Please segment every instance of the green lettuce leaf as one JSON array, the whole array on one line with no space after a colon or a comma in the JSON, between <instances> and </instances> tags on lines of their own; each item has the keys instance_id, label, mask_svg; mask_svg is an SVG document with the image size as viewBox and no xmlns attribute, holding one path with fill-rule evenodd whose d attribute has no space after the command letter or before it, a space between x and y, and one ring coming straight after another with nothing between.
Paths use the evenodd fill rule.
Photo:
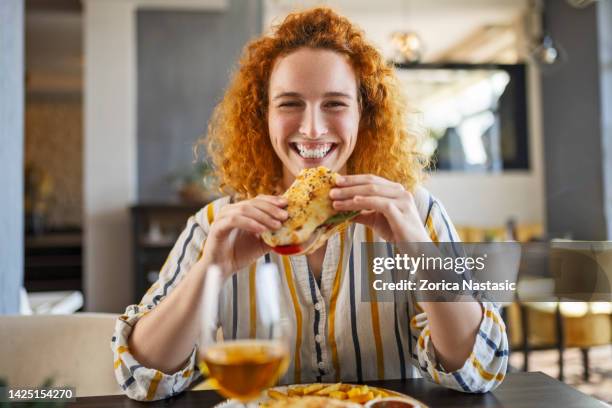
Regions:
<instances>
[{"instance_id":1,"label":"green lettuce leaf","mask_svg":"<svg viewBox=\"0 0 612 408\"><path fill-rule=\"evenodd\" d=\"M349 220L353 218L358 215L359 215L360 211L344 211L346 212L341 212L334 215L328 218L322 225L336 225Z\"/></svg>"}]
</instances>

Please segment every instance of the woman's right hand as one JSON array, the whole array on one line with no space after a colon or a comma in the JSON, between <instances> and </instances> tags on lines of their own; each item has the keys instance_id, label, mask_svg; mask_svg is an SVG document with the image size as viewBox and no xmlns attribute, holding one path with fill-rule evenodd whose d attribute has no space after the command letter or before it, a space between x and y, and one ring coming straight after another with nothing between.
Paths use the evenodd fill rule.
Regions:
<instances>
[{"instance_id":1,"label":"woman's right hand","mask_svg":"<svg viewBox=\"0 0 612 408\"><path fill-rule=\"evenodd\" d=\"M260 239L260 234L268 230L278 230L289 215L284 208L287 204L286 198L268 195L260 195L252 199L242 201L224 206L219 212L211 226L204 248L203 260L209 265L214 264L219 265L226 277L245 267L272 249Z\"/></svg>"}]
</instances>

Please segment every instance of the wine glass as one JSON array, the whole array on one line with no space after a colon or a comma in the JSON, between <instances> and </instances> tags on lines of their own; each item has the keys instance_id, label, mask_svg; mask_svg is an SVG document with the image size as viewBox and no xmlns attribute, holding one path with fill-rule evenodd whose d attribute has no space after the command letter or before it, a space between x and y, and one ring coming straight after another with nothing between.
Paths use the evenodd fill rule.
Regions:
<instances>
[{"instance_id":1,"label":"wine glass","mask_svg":"<svg viewBox=\"0 0 612 408\"><path fill-rule=\"evenodd\" d=\"M218 392L224 396L233 399L228 406L249 406L248 403L258 399L264 390L274 385L287 369L289 361L289 350L286 333L280 317L281 313L280 279L277 267L273 264L265 264L256 269L257 311L259 318L259 326L254 337L232 340L224 340L218 333L217 318L218 308L223 280L221 270L216 266L212 266L207 270L201 303L201 329L198 353L201 372L214 380Z\"/></svg>"}]
</instances>

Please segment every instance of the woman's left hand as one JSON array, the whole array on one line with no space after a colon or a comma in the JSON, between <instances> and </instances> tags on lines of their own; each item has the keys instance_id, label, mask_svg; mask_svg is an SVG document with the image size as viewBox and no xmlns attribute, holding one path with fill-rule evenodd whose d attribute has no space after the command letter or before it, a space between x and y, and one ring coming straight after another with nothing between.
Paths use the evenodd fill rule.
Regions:
<instances>
[{"instance_id":1,"label":"woman's left hand","mask_svg":"<svg viewBox=\"0 0 612 408\"><path fill-rule=\"evenodd\" d=\"M337 178L337 187L331 190L330 197L333 201L333 208L339 211L360 211L362 212L352 220L370 227L379 236L388 242L429 242L430 238L418 214L413 195L400 184L375 175L346 175Z\"/></svg>"}]
</instances>

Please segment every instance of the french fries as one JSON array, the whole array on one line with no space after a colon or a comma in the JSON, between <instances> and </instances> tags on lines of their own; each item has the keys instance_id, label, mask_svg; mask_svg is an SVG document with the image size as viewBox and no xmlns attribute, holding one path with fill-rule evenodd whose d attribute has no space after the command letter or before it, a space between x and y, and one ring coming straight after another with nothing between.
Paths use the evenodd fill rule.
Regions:
<instances>
[{"instance_id":1,"label":"french fries","mask_svg":"<svg viewBox=\"0 0 612 408\"><path fill-rule=\"evenodd\" d=\"M274 400L280 401L295 397L314 396L326 397L338 400L345 400L359 404L363 404L377 398L384 398L392 396L392 394L384 390L364 385L355 385L339 383L329 385L317 383L308 385L288 387L285 393L273 389L267 390L268 397Z\"/></svg>"},{"instance_id":2,"label":"french fries","mask_svg":"<svg viewBox=\"0 0 612 408\"><path fill-rule=\"evenodd\" d=\"M328 396L333 392L339 391L341 383L337 383L337 384L330 385L321 389L315 393L316 395L321 396Z\"/></svg>"},{"instance_id":3,"label":"french fries","mask_svg":"<svg viewBox=\"0 0 612 408\"><path fill-rule=\"evenodd\" d=\"M267 393L269 397L275 400L282 400L287 399L287 395L281 392L274 390L270 389Z\"/></svg>"}]
</instances>

